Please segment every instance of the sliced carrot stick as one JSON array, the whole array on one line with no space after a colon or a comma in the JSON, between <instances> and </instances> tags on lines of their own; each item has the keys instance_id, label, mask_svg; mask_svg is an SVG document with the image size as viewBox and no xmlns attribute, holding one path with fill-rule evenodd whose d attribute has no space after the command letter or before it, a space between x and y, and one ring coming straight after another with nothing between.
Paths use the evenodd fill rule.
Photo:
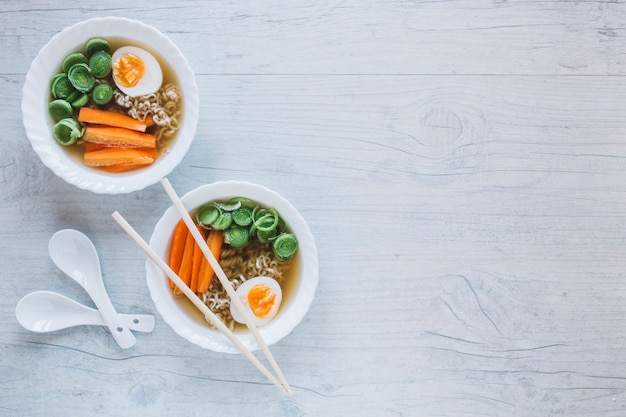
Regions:
<instances>
[{"instance_id":1,"label":"sliced carrot stick","mask_svg":"<svg viewBox=\"0 0 626 417\"><path fill-rule=\"evenodd\" d=\"M137 147L145 147L156 148L156 136L124 128L101 126L86 126L82 139L87 142L110 145Z\"/></svg>"},{"instance_id":2,"label":"sliced carrot stick","mask_svg":"<svg viewBox=\"0 0 626 417\"><path fill-rule=\"evenodd\" d=\"M192 267L192 272L191 279L190 288L194 293L197 291L202 260L204 257L203 253L198 244L196 243L194 247ZM204 240L206 238L206 230L198 225L198 229Z\"/></svg>"},{"instance_id":3,"label":"sliced carrot stick","mask_svg":"<svg viewBox=\"0 0 626 417\"><path fill-rule=\"evenodd\" d=\"M214 270L202 253L202 260L197 291L199 293L203 293L207 291L214 274ZM219 261L219 259L224 239L222 230L210 229L207 240L207 244L214 257Z\"/></svg>"},{"instance_id":4,"label":"sliced carrot stick","mask_svg":"<svg viewBox=\"0 0 626 417\"><path fill-rule=\"evenodd\" d=\"M98 169L106 172L113 173L121 173L138 169L144 168L148 165L142 164L144 165L134 164L117 164L119 165L114 165L98 167Z\"/></svg>"},{"instance_id":5,"label":"sliced carrot stick","mask_svg":"<svg viewBox=\"0 0 626 417\"><path fill-rule=\"evenodd\" d=\"M188 286L190 286L193 266L193 254L195 249L194 247L196 244L192 234L188 232L187 234L183 251L183 255L178 275L184 283ZM174 294L178 295L183 293L177 286L174 290Z\"/></svg>"},{"instance_id":6,"label":"sliced carrot stick","mask_svg":"<svg viewBox=\"0 0 626 417\"><path fill-rule=\"evenodd\" d=\"M79 112L78 119L80 122L103 125L111 126L129 129L136 131L145 132L148 126L145 122L142 122L122 113L111 111L102 110L86 107L81 107Z\"/></svg>"},{"instance_id":7,"label":"sliced carrot stick","mask_svg":"<svg viewBox=\"0 0 626 417\"><path fill-rule=\"evenodd\" d=\"M85 152L90 152L102 149L109 147L108 145L94 143L86 142L84 144L85 148Z\"/></svg>"},{"instance_id":8,"label":"sliced carrot stick","mask_svg":"<svg viewBox=\"0 0 626 417\"><path fill-rule=\"evenodd\" d=\"M143 123L145 123L147 127L150 127L154 125L155 123L153 119L153 118L152 114L148 114L145 119Z\"/></svg>"},{"instance_id":9,"label":"sliced carrot stick","mask_svg":"<svg viewBox=\"0 0 626 417\"><path fill-rule=\"evenodd\" d=\"M170 249L169 264L170 267L177 275L179 272L182 260L185 243L188 232L186 225L181 218L176 225L172 234ZM174 283L170 279L170 287L173 288L175 287Z\"/></svg>"},{"instance_id":10,"label":"sliced carrot stick","mask_svg":"<svg viewBox=\"0 0 626 417\"><path fill-rule=\"evenodd\" d=\"M97 167L104 171L113 173L117 173L124 172L136 169L144 168L147 165L142 161L138 164L132 164L126 163L120 164L116 164ZM92 152L104 149L116 148L108 145L85 142L84 147L85 152ZM156 149L152 148L132 148L137 149L142 151L152 158L156 159L157 155ZM88 158L93 156L93 154L89 154ZM127 147L122 149L128 149Z\"/></svg>"},{"instance_id":11,"label":"sliced carrot stick","mask_svg":"<svg viewBox=\"0 0 626 417\"><path fill-rule=\"evenodd\" d=\"M87 142L84 142L84 151L87 152L98 151L96 150L107 149L117 148L124 149L136 149L145 152L150 155L157 155L157 152L155 148L147 147L137 147L119 146L103 144Z\"/></svg>"},{"instance_id":12,"label":"sliced carrot stick","mask_svg":"<svg viewBox=\"0 0 626 417\"><path fill-rule=\"evenodd\" d=\"M156 154L156 150L152 148L145 149L139 148L128 148L110 147L93 151L85 152L83 155L83 161L85 165L92 167L101 167L119 165L147 165L153 163L157 156Z\"/></svg>"}]
</instances>

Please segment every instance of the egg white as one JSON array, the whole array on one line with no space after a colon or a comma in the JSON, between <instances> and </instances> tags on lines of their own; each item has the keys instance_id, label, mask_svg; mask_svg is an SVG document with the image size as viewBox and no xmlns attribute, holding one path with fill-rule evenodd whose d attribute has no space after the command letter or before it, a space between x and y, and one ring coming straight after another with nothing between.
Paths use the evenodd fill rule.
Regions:
<instances>
[{"instance_id":1,"label":"egg white","mask_svg":"<svg viewBox=\"0 0 626 417\"><path fill-rule=\"evenodd\" d=\"M254 324L259 327L271 321L277 315L282 299L282 291L277 281L272 278L261 276L250 278L239 286L236 291L236 295L241 301L244 307L251 317ZM275 295L274 303L269 313L266 317L262 318L256 316L250 306L248 300L248 294L252 288L257 285L267 285L274 291ZM230 308L233 319L239 323L245 324L244 318L235 307L232 302Z\"/></svg>"},{"instance_id":2,"label":"egg white","mask_svg":"<svg viewBox=\"0 0 626 417\"><path fill-rule=\"evenodd\" d=\"M135 86L128 87L119 84L114 74L113 79L118 89L128 96L135 97L150 94L155 92L161 87L163 80L163 73L160 65L155 57L150 53L144 49L132 46L125 46L117 49L112 56L112 62L114 66L120 56L127 54L134 55L143 61L145 70L142 77Z\"/></svg>"}]
</instances>

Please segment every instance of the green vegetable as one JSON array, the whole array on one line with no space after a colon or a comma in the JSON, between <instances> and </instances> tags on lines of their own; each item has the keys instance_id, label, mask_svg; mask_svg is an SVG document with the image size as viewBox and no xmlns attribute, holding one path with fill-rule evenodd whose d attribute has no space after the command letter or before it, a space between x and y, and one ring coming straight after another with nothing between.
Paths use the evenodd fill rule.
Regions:
<instances>
[{"instance_id":1,"label":"green vegetable","mask_svg":"<svg viewBox=\"0 0 626 417\"><path fill-rule=\"evenodd\" d=\"M245 246L249 240L249 230L243 226L234 225L224 230L224 242L229 245L233 247L238 248Z\"/></svg>"},{"instance_id":2,"label":"green vegetable","mask_svg":"<svg viewBox=\"0 0 626 417\"><path fill-rule=\"evenodd\" d=\"M63 60L62 64L62 68L63 72L67 73L71 67L77 64L87 64L88 60L87 59L82 53L78 52L69 55Z\"/></svg>"},{"instance_id":3,"label":"green vegetable","mask_svg":"<svg viewBox=\"0 0 626 417\"><path fill-rule=\"evenodd\" d=\"M222 211L216 221L211 223L211 227L212 227L218 230L226 230L232 223L232 214L229 212Z\"/></svg>"},{"instance_id":4,"label":"green vegetable","mask_svg":"<svg viewBox=\"0 0 626 417\"><path fill-rule=\"evenodd\" d=\"M93 75L98 78L102 78L107 76L111 72L112 68L112 60L111 56L105 51L100 50L94 53L89 60L89 67Z\"/></svg>"},{"instance_id":5,"label":"green vegetable","mask_svg":"<svg viewBox=\"0 0 626 417\"><path fill-rule=\"evenodd\" d=\"M96 52L100 51L104 51L107 53L111 53L111 48L109 43L106 39L98 38L91 38L86 42L85 46L85 50L88 56L93 56Z\"/></svg>"},{"instance_id":6,"label":"green vegetable","mask_svg":"<svg viewBox=\"0 0 626 417\"><path fill-rule=\"evenodd\" d=\"M83 136L84 128L75 118L76 113L74 109L84 107L92 100L95 105L106 105L113 99L113 88L105 82L99 82L96 87L96 79L105 78L111 73L112 66L110 53L111 49L109 42L105 39L99 38L91 38L86 42L84 51L71 53L64 58L61 64L62 73L55 74L50 81L51 98L48 106L49 114L55 122L52 128L53 136L58 143L64 146L68 146L77 142Z\"/></svg>"},{"instance_id":7,"label":"green vegetable","mask_svg":"<svg viewBox=\"0 0 626 417\"><path fill-rule=\"evenodd\" d=\"M71 118L64 118L59 121L54 125L52 130L54 138L62 145L67 146L74 144L78 139L82 137L84 130L77 121Z\"/></svg>"},{"instance_id":8,"label":"green vegetable","mask_svg":"<svg viewBox=\"0 0 626 417\"><path fill-rule=\"evenodd\" d=\"M59 74L53 78L51 85L51 91L54 98L67 99L75 90L67 75L63 74Z\"/></svg>"},{"instance_id":9,"label":"green vegetable","mask_svg":"<svg viewBox=\"0 0 626 417\"><path fill-rule=\"evenodd\" d=\"M260 231L266 232L270 231L274 229L278 226L278 222L279 218L278 214L274 208L268 209L261 209L254 213L253 218L254 216L253 223L254 227Z\"/></svg>"},{"instance_id":10,"label":"green vegetable","mask_svg":"<svg viewBox=\"0 0 626 417\"><path fill-rule=\"evenodd\" d=\"M84 106L88 103L89 99L89 95L85 93L80 93L78 96L71 101L71 106L75 108L79 108Z\"/></svg>"},{"instance_id":11,"label":"green vegetable","mask_svg":"<svg viewBox=\"0 0 626 417\"><path fill-rule=\"evenodd\" d=\"M296 252L298 247L298 242L295 236L291 233L283 233L276 238L273 243L273 251L276 257L281 260L284 261L291 259Z\"/></svg>"},{"instance_id":12,"label":"green vegetable","mask_svg":"<svg viewBox=\"0 0 626 417\"><path fill-rule=\"evenodd\" d=\"M107 104L112 100L113 96L113 90L111 86L105 83L103 83L95 86L91 93L92 99L95 103L99 105L103 105Z\"/></svg>"},{"instance_id":13,"label":"green vegetable","mask_svg":"<svg viewBox=\"0 0 626 417\"><path fill-rule=\"evenodd\" d=\"M60 99L55 99L49 103L49 113L55 122L56 122L62 119L72 117L73 111L72 106L66 100Z\"/></svg>"},{"instance_id":14,"label":"green vegetable","mask_svg":"<svg viewBox=\"0 0 626 417\"><path fill-rule=\"evenodd\" d=\"M58 80L59 79L63 77L67 77L65 73L59 73L55 75L54 75L51 80L50 83L50 90L53 91L53 86Z\"/></svg>"},{"instance_id":15,"label":"green vegetable","mask_svg":"<svg viewBox=\"0 0 626 417\"><path fill-rule=\"evenodd\" d=\"M206 203L199 207L196 213L196 220L201 226L209 228L211 224L217 220L221 213L221 210L212 203Z\"/></svg>"},{"instance_id":16,"label":"green vegetable","mask_svg":"<svg viewBox=\"0 0 626 417\"><path fill-rule=\"evenodd\" d=\"M248 198L244 197L234 197L230 199L227 201L231 204L236 203L240 203L241 206L246 208L253 209L259 205L252 200Z\"/></svg>"},{"instance_id":17,"label":"green vegetable","mask_svg":"<svg viewBox=\"0 0 626 417\"><path fill-rule=\"evenodd\" d=\"M274 241L278 235L278 230L276 229L272 229L274 230L266 231L257 231L256 234L257 239L262 243L268 243Z\"/></svg>"},{"instance_id":18,"label":"green vegetable","mask_svg":"<svg viewBox=\"0 0 626 417\"><path fill-rule=\"evenodd\" d=\"M243 226L247 226L251 224L253 220L252 217L252 210L247 207L240 207L232 212L232 217L234 222L238 225Z\"/></svg>"},{"instance_id":19,"label":"green vegetable","mask_svg":"<svg viewBox=\"0 0 626 417\"><path fill-rule=\"evenodd\" d=\"M248 243L250 239L256 238L261 244L271 244L275 257L281 261L286 261L292 258L298 249L298 241L295 235L287 231L283 220L275 208L265 208L260 206L252 200L242 197L234 197L225 202L221 201L210 201L200 206L196 212L196 221L205 228L211 228L224 231L224 243L236 248L244 246Z\"/></svg>"},{"instance_id":20,"label":"green vegetable","mask_svg":"<svg viewBox=\"0 0 626 417\"><path fill-rule=\"evenodd\" d=\"M71 83L75 89L81 92L86 93L90 91L94 86L95 82L95 78L87 64L76 64L70 68L67 75Z\"/></svg>"},{"instance_id":21,"label":"green vegetable","mask_svg":"<svg viewBox=\"0 0 626 417\"><path fill-rule=\"evenodd\" d=\"M211 203L220 209L220 210L227 211L231 211L231 212L237 209L241 206L241 202L228 203L216 202Z\"/></svg>"},{"instance_id":22,"label":"green vegetable","mask_svg":"<svg viewBox=\"0 0 626 417\"><path fill-rule=\"evenodd\" d=\"M71 103L77 99L82 93L79 92L75 90L73 90L71 94L65 99L67 102ZM73 86L72 87L73 89Z\"/></svg>"}]
</instances>

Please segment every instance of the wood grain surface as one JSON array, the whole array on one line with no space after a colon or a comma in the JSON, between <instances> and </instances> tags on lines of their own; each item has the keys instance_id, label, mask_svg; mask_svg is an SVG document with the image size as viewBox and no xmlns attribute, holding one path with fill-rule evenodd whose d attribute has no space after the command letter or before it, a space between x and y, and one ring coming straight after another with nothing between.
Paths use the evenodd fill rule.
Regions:
<instances>
[{"instance_id":1,"label":"wood grain surface","mask_svg":"<svg viewBox=\"0 0 626 417\"><path fill-rule=\"evenodd\" d=\"M1 416L253 416L546 416L626 416L626 114L626 3L619 1L302 1L109 1L105 3L7 0L0 2L0 127L0 403ZM302 213L314 234L319 252L320 280L313 306L300 325L271 349L295 392L285 397L243 357L206 351L180 338L158 315L145 284L145 257L109 216L118 209L146 238L170 202L159 184L127 195L97 195L66 184L41 163L26 137L20 109L23 83L31 61L51 36L75 22L110 15L139 19L159 29L177 44L195 71L201 102L197 136L187 156L168 178L180 194L219 179L257 182L282 194ZM54 266L46 253L49 237L63 227L85 232L98 248L108 293L119 312L156 314L158 324L151 334L136 333L138 344L122 351L104 327L79 327L46 334L29 333L15 321L16 301L33 290L54 290L89 305L88 295Z\"/></svg>"}]
</instances>

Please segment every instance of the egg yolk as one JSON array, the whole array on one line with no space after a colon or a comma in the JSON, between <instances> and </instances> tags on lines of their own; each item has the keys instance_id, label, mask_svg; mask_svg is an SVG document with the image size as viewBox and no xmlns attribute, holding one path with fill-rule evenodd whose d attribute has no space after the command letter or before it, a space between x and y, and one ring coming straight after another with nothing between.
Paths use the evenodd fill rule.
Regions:
<instances>
[{"instance_id":1,"label":"egg yolk","mask_svg":"<svg viewBox=\"0 0 626 417\"><path fill-rule=\"evenodd\" d=\"M142 60L134 54L122 54L113 65L114 76L119 84L125 87L132 87L136 85L143 76L145 70L145 66Z\"/></svg>"},{"instance_id":2,"label":"egg yolk","mask_svg":"<svg viewBox=\"0 0 626 417\"><path fill-rule=\"evenodd\" d=\"M250 289L247 298L248 298L248 302L254 314L260 318L265 318L270 312L274 304L276 296L275 292L267 285L256 285Z\"/></svg>"}]
</instances>

